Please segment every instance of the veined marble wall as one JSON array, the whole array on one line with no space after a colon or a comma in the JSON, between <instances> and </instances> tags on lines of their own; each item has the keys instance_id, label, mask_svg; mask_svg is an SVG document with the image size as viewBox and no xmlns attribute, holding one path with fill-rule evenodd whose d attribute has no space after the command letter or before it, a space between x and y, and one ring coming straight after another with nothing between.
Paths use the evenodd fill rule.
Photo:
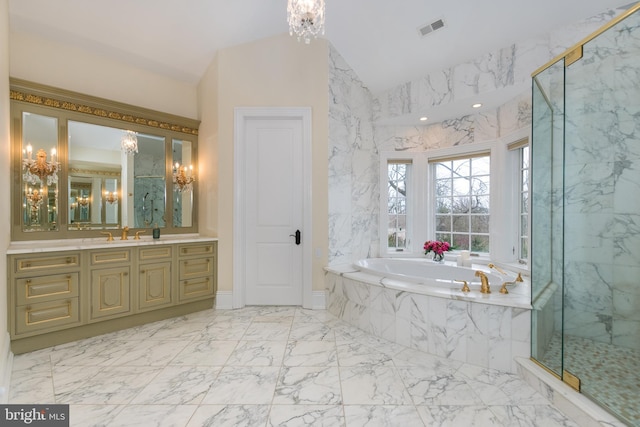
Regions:
<instances>
[{"instance_id":1,"label":"veined marble wall","mask_svg":"<svg viewBox=\"0 0 640 427\"><path fill-rule=\"evenodd\" d=\"M378 149L374 136L373 126L372 95L336 50L330 46L329 53L329 198L329 264L346 263L359 258L374 257L378 256L378 216L379 196Z\"/></svg>"},{"instance_id":2,"label":"veined marble wall","mask_svg":"<svg viewBox=\"0 0 640 427\"><path fill-rule=\"evenodd\" d=\"M564 327L567 334L640 350L640 122L640 86L640 13L636 13L584 46L583 59L566 69L565 190L565 296Z\"/></svg>"}]
</instances>

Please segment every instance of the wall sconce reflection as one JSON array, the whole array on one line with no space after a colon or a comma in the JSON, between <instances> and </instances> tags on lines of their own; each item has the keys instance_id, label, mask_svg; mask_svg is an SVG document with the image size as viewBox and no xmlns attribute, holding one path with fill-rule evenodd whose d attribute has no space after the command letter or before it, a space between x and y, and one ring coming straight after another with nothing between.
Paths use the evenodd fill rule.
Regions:
<instances>
[{"instance_id":1,"label":"wall sconce reflection","mask_svg":"<svg viewBox=\"0 0 640 427\"><path fill-rule=\"evenodd\" d=\"M185 167L187 166L182 166L178 163L175 163L173 170L173 182L175 185L174 189L179 192L188 191L192 191L192 184L195 180L193 173L193 166Z\"/></svg>"},{"instance_id":2,"label":"wall sconce reflection","mask_svg":"<svg viewBox=\"0 0 640 427\"><path fill-rule=\"evenodd\" d=\"M90 198L87 196L79 196L77 200L78 204L82 207L86 207L88 206L90 202Z\"/></svg>"},{"instance_id":3,"label":"wall sconce reflection","mask_svg":"<svg viewBox=\"0 0 640 427\"><path fill-rule=\"evenodd\" d=\"M116 203L118 200L118 196L116 191L112 192L106 191L105 192L104 196L107 203L112 204Z\"/></svg>"},{"instance_id":4,"label":"wall sconce reflection","mask_svg":"<svg viewBox=\"0 0 640 427\"><path fill-rule=\"evenodd\" d=\"M22 162L23 164L23 169L25 172L23 176L24 181L33 185L40 184L44 185L46 177L47 186L58 182L57 172L61 166L56 160L56 148L51 148L51 161L47 162L47 154L43 149L39 149L36 155L36 159L32 159L32 147L29 143L26 148L26 155Z\"/></svg>"}]
</instances>

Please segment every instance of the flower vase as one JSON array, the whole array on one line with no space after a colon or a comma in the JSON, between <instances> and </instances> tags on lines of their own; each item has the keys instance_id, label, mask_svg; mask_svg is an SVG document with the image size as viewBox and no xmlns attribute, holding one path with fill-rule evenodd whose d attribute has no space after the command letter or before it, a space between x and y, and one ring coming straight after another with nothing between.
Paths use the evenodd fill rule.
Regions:
<instances>
[{"instance_id":1,"label":"flower vase","mask_svg":"<svg viewBox=\"0 0 640 427\"><path fill-rule=\"evenodd\" d=\"M438 253L434 252L433 259L433 261L438 263L442 263L444 259L444 254L442 253Z\"/></svg>"}]
</instances>

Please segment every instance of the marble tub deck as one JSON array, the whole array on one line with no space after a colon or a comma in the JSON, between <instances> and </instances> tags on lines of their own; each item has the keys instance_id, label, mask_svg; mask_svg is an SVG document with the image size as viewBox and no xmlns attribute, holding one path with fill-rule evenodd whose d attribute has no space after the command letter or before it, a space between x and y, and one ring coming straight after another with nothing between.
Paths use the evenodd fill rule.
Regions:
<instances>
[{"instance_id":1,"label":"marble tub deck","mask_svg":"<svg viewBox=\"0 0 640 427\"><path fill-rule=\"evenodd\" d=\"M72 426L295 426L578 426L517 375L483 368L417 351L370 335L336 318L326 311L286 307L249 307L239 310L209 310L21 355L14 357L9 403L53 403L70 404L70 420Z\"/></svg>"}]
</instances>

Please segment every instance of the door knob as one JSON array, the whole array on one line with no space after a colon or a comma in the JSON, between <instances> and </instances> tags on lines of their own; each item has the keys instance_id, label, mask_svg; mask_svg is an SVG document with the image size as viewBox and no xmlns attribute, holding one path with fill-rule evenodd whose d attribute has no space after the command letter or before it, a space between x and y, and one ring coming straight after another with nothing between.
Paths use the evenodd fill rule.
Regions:
<instances>
[{"instance_id":1,"label":"door knob","mask_svg":"<svg viewBox=\"0 0 640 427\"><path fill-rule=\"evenodd\" d=\"M296 230L295 234L291 234L288 236L292 237L295 237L295 241L296 245L300 245L301 241L301 232L300 230Z\"/></svg>"}]
</instances>

